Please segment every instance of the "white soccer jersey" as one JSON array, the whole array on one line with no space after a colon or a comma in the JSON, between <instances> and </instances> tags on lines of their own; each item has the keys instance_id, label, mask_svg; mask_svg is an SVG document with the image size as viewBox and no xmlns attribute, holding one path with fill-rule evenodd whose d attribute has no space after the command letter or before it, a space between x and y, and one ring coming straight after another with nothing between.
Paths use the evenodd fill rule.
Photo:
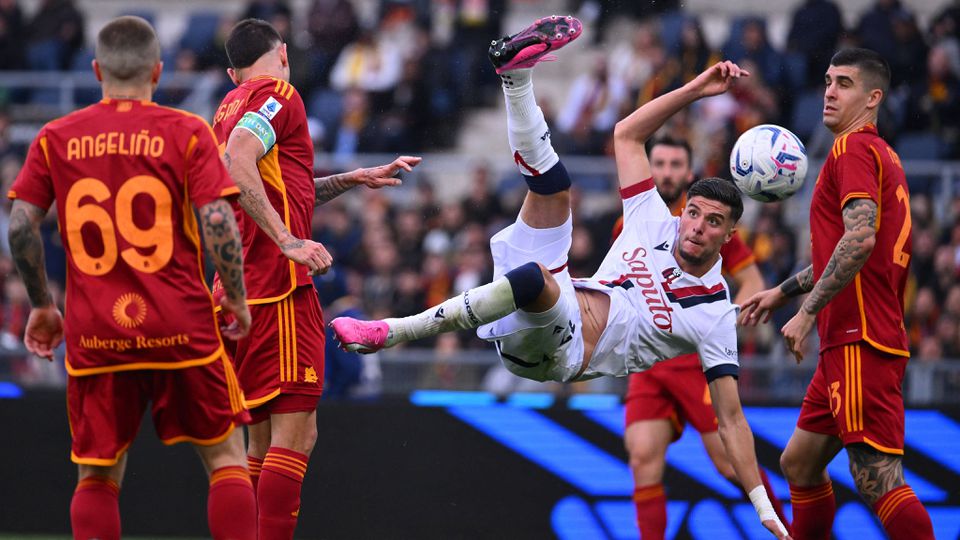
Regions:
<instances>
[{"instance_id":1,"label":"white soccer jersey","mask_svg":"<svg viewBox=\"0 0 960 540\"><path fill-rule=\"evenodd\" d=\"M625 376L629 373L648 369L657 362L698 351L708 381L721 376L738 374L738 359L736 320L739 308L731 303L719 260L705 275L699 278L683 272L673 254L674 245L678 238L680 218L672 216L656 189L651 178L622 191L624 218L624 230L613 244L593 278L573 281L574 287L608 292L611 301L607 325L594 350L584 377L603 375Z\"/></svg>"}]
</instances>

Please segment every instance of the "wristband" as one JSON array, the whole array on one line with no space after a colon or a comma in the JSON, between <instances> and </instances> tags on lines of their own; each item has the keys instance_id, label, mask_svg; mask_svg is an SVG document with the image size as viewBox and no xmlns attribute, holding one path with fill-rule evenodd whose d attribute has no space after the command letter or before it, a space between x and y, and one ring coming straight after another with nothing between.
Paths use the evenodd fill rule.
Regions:
<instances>
[{"instance_id":1,"label":"wristband","mask_svg":"<svg viewBox=\"0 0 960 540\"><path fill-rule=\"evenodd\" d=\"M796 276L792 276L783 282L779 287L781 292L786 296L790 298L797 297L810 291L804 290Z\"/></svg>"},{"instance_id":2,"label":"wristband","mask_svg":"<svg viewBox=\"0 0 960 540\"><path fill-rule=\"evenodd\" d=\"M767 495L763 485L760 485L749 491L748 496L756 511L761 521L773 520L783 535L788 533L773 508L772 504Z\"/></svg>"}]
</instances>

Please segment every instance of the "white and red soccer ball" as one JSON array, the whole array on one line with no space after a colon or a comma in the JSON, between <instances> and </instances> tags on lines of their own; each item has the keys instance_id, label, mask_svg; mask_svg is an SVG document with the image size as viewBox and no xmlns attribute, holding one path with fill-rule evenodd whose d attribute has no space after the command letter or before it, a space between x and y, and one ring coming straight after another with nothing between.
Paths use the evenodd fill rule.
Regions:
<instances>
[{"instance_id":1,"label":"white and red soccer ball","mask_svg":"<svg viewBox=\"0 0 960 540\"><path fill-rule=\"evenodd\" d=\"M730 156L730 170L735 183L742 192L753 199L764 202L771 202L786 199L799 190L806 175L808 164L805 148L797 136L785 128L771 124L763 124L752 128L743 133L736 142Z\"/></svg>"}]
</instances>

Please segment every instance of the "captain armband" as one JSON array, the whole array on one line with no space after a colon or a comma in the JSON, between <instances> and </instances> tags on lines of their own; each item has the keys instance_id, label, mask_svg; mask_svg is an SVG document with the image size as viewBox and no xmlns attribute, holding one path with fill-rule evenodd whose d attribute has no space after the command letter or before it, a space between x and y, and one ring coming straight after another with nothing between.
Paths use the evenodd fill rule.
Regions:
<instances>
[{"instance_id":1,"label":"captain armband","mask_svg":"<svg viewBox=\"0 0 960 540\"><path fill-rule=\"evenodd\" d=\"M236 125L234 129L244 129L250 132L260 141L264 148L264 154L270 151L276 142L276 134L274 129L269 120L257 112L246 112Z\"/></svg>"}]
</instances>

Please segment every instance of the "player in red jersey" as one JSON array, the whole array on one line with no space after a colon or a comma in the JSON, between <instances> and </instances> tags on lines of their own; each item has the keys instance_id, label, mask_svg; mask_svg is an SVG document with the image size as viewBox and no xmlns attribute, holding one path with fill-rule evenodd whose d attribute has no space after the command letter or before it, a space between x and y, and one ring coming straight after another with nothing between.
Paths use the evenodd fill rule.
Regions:
<instances>
[{"instance_id":1,"label":"player in red jersey","mask_svg":"<svg viewBox=\"0 0 960 540\"><path fill-rule=\"evenodd\" d=\"M323 386L325 332L320 304L309 274L326 272L332 261L324 246L310 240L313 208L358 184L376 188L400 183L392 176L402 169L410 171L421 159L404 156L387 165L314 180L313 173L313 148L302 99L290 83L286 47L277 31L263 20L249 19L237 23L227 40L226 51L232 67L227 72L237 87L226 96L215 114L213 130L225 149L224 159L241 192L235 212L242 231L246 274L252 317L251 335L237 343L234 359L253 419L249 429L248 462L259 498L259 540L292 539L299 512L301 488L310 454L317 438L316 408Z\"/></svg>"},{"instance_id":2,"label":"player in red jersey","mask_svg":"<svg viewBox=\"0 0 960 540\"><path fill-rule=\"evenodd\" d=\"M118 496L130 446L149 401L157 433L165 444L193 442L209 474L208 519L213 538L255 539L256 502L244 457L242 432L235 427L250 420L242 393L222 343L210 292L203 280L201 244L193 208L198 208L204 239L214 264L224 278L225 297L220 305L236 319L222 334L234 340L248 333L250 322L243 277L240 235L226 196L238 193L221 162L215 138L206 122L191 114L157 105L150 100L162 69L159 44L151 26L139 17L121 17L109 23L99 32L93 68L102 85L103 101L43 126L32 145L25 164L11 190L10 245L19 272L28 289L32 307L24 339L27 350L52 360L54 347L66 340L67 400L72 439L71 459L79 465L79 479L71 504L71 521L75 539L120 539ZM47 289L39 224L54 200L69 267L65 324Z\"/></svg>"},{"instance_id":3,"label":"player in red jersey","mask_svg":"<svg viewBox=\"0 0 960 540\"><path fill-rule=\"evenodd\" d=\"M781 329L788 347L801 362L806 338L816 322L820 340L820 360L805 397L795 431L781 457L781 467L790 484L796 538L829 538L836 506L826 466L843 446L848 450L851 473L864 500L871 505L891 539L933 539L932 525L926 510L904 480L902 462L904 443L904 405L900 387L909 355L903 318L904 294L911 251L911 223L908 188L898 154L876 133L877 111L889 87L890 68L880 55L867 49L845 49L834 55L825 77L823 123L836 135L834 144L816 182L810 209L812 265L777 287L757 294L745 303L740 323L752 324L769 319L771 311L785 304L790 297L810 292L798 313Z\"/></svg>"},{"instance_id":4,"label":"player in red jersey","mask_svg":"<svg viewBox=\"0 0 960 540\"><path fill-rule=\"evenodd\" d=\"M718 423L699 358L695 353L655 364L650 370L630 374L625 404L625 429L624 440L635 482L634 500L638 527L644 539L664 538L667 520L666 495L662 483L668 446L680 438L687 422L699 432L706 451L718 472L739 487L738 480L718 434ZM686 204L686 190L694 179L690 147L686 141L666 136L655 138L650 142L649 156L652 177L659 193L675 216L680 216ZM734 302L741 302L763 289L763 280L751 250L737 234L720 248L723 270L735 283L738 291ZM762 468L760 474L768 495L781 521L789 527L780 503L770 487ZM614 224L613 238L617 237L623 229L623 217ZM651 133L640 133L638 139L647 141ZM622 124L627 126L633 123L629 116Z\"/></svg>"}]
</instances>

